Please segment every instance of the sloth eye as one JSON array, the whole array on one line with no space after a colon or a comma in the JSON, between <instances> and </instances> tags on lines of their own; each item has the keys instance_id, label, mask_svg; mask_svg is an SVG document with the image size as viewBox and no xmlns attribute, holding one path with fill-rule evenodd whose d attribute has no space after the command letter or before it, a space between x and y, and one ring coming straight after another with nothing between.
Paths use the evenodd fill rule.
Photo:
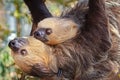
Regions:
<instances>
[{"instance_id":1,"label":"sloth eye","mask_svg":"<svg viewBox=\"0 0 120 80\"><path fill-rule=\"evenodd\" d=\"M27 50L26 49L22 49L20 52L22 56L23 54L23 56L27 55Z\"/></svg>"},{"instance_id":2,"label":"sloth eye","mask_svg":"<svg viewBox=\"0 0 120 80\"><path fill-rule=\"evenodd\" d=\"M47 35L50 35L52 33L52 29L51 28L47 28L45 31Z\"/></svg>"}]
</instances>

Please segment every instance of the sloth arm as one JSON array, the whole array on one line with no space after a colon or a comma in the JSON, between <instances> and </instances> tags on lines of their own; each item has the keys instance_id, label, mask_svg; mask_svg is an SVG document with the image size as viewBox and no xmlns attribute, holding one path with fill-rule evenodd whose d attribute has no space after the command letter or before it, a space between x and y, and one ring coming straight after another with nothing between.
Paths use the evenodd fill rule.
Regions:
<instances>
[{"instance_id":1,"label":"sloth arm","mask_svg":"<svg viewBox=\"0 0 120 80\"><path fill-rule=\"evenodd\" d=\"M89 7L88 14L86 16L86 20L85 27L82 28L82 33L81 33L84 37L86 40L90 40L87 42L91 42L94 47L92 48L95 48L101 51L106 52L109 48L110 50L111 45L111 41L109 31L108 25L108 21L106 11L105 4L105 0L89 0L89 4L88 2Z\"/></svg>"}]
</instances>

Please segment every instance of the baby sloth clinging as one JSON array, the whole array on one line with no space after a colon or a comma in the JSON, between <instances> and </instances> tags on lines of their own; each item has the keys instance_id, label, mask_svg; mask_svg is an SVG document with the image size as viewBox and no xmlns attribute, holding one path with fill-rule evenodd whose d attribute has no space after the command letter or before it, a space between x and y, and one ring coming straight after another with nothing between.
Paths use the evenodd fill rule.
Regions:
<instances>
[{"instance_id":1,"label":"baby sloth clinging","mask_svg":"<svg viewBox=\"0 0 120 80\"><path fill-rule=\"evenodd\" d=\"M76 36L77 34L77 33L79 26L73 21L68 18L69 19L66 19L62 18L64 19L56 18L47 18L38 23L38 27L35 32L34 35L34 37L38 39L47 44L51 45L55 45L63 42Z\"/></svg>"}]
</instances>

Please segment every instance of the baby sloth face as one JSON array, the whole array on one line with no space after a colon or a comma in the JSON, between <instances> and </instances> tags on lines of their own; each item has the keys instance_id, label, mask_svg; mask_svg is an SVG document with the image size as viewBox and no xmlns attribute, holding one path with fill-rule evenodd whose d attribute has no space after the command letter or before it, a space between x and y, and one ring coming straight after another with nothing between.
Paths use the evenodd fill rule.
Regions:
<instances>
[{"instance_id":1,"label":"baby sloth face","mask_svg":"<svg viewBox=\"0 0 120 80\"><path fill-rule=\"evenodd\" d=\"M27 73L34 76L38 76L38 77L42 78L46 76L49 77L47 76L52 76L56 74L58 70L57 66L57 62L55 61L57 61L54 55L55 54L52 54L50 47L47 46L43 43L35 39L35 38L30 37L28 38L15 38L15 39L10 41L9 46L11 48L13 59L14 57L15 62L21 69L22 70Z\"/></svg>"},{"instance_id":2,"label":"baby sloth face","mask_svg":"<svg viewBox=\"0 0 120 80\"><path fill-rule=\"evenodd\" d=\"M76 35L78 31L78 25L76 23L69 19L54 18L47 18L42 21L38 23L38 27L34 33L34 37L38 39L47 44L51 45L55 45L63 42L76 36Z\"/></svg>"}]
</instances>

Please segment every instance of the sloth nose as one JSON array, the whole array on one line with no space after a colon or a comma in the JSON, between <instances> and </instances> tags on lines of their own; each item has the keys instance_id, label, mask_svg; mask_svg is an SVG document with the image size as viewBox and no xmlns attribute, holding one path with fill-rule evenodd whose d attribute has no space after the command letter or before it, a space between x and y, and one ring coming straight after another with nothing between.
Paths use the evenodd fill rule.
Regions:
<instances>
[{"instance_id":1,"label":"sloth nose","mask_svg":"<svg viewBox=\"0 0 120 80\"><path fill-rule=\"evenodd\" d=\"M45 32L44 30L37 30L39 31L35 31L34 36L34 37L38 39L41 38L45 38L46 33Z\"/></svg>"},{"instance_id":2,"label":"sloth nose","mask_svg":"<svg viewBox=\"0 0 120 80\"><path fill-rule=\"evenodd\" d=\"M39 31L35 31L34 33L34 37L37 38L38 38L42 35L41 34Z\"/></svg>"},{"instance_id":3,"label":"sloth nose","mask_svg":"<svg viewBox=\"0 0 120 80\"><path fill-rule=\"evenodd\" d=\"M50 28L40 28L40 29L34 32L34 36L35 38L40 40L44 42L49 41L47 39L47 35L50 35L52 33L52 29Z\"/></svg>"},{"instance_id":4,"label":"sloth nose","mask_svg":"<svg viewBox=\"0 0 120 80\"><path fill-rule=\"evenodd\" d=\"M39 38L39 37L43 38L47 35L50 35L52 33L52 29L50 28L42 28L40 29L36 31L35 30L34 37Z\"/></svg>"},{"instance_id":5,"label":"sloth nose","mask_svg":"<svg viewBox=\"0 0 120 80\"><path fill-rule=\"evenodd\" d=\"M34 36L35 38L44 42L47 42L48 41L46 31L45 29L42 29L38 30L34 32Z\"/></svg>"},{"instance_id":6,"label":"sloth nose","mask_svg":"<svg viewBox=\"0 0 120 80\"><path fill-rule=\"evenodd\" d=\"M10 41L8 45L13 51L17 51L25 44L25 40L22 38L15 38L15 39Z\"/></svg>"}]
</instances>

